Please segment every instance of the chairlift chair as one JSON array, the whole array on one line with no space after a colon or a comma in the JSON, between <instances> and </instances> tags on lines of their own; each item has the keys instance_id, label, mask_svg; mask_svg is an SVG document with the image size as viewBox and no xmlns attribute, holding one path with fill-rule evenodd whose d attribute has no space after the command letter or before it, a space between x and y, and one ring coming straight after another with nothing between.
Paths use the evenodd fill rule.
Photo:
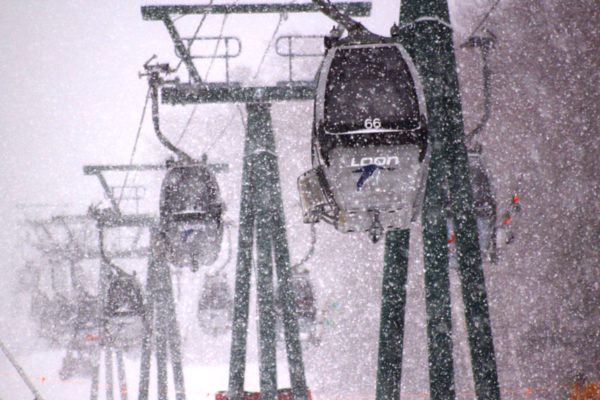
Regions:
<instances>
[{"instance_id":1,"label":"chairlift chair","mask_svg":"<svg viewBox=\"0 0 600 400\"><path fill-rule=\"evenodd\" d=\"M181 267L190 266L194 271L198 269L200 265L210 265L214 263L219 255L223 234L223 215L224 208L216 178L214 174L205 163L181 163L169 167L161 188L160 209L160 222L162 230L166 236L167 248L166 254L168 262Z\"/></svg>"},{"instance_id":2,"label":"chairlift chair","mask_svg":"<svg viewBox=\"0 0 600 400\"><path fill-rule=\"evenodd\" d=\"M334 37L326 38L326 51L318 77L314 111L314 120L312 136L312 169L299 177L298 184L305 223L311 223L323 220L342 232L368 232L373 241L377 241L386 229L407 228L416 215L421 202L428 161L426 114L425 102L418 75L410 56L394 37L386 38L366 32L341 39Z\"/></svg>"}]
</instances>

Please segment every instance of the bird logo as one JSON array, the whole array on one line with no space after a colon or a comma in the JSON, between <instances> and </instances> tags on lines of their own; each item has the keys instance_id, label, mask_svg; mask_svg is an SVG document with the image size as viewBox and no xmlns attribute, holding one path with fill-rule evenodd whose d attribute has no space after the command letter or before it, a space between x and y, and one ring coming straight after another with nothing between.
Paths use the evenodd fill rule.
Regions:
<instances>
[{"instance_id":1,"label":"bird logo","mask_svg":"<svg viewBox=\"0 0 600 400\"><path fill-rule=\"evenodd\" d=\"M357 169L352 171L354 173L359 173L361 174L357 182L356 187L357 192L361 191L365 184L368 179L375 175L377 171L384 170L388 170L390 171L396 168L385 167L373 164L369 164Z\"/></svg>"}]
</instances>

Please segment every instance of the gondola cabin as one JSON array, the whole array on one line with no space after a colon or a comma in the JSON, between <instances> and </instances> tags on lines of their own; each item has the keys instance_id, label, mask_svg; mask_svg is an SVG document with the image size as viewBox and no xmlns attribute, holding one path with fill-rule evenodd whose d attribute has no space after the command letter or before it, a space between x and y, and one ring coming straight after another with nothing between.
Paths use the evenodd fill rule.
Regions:
<instances>
[{"instance_id":1,"label":"gondola cabin","mask_svg":"<svg viewBox=\"0 0 600 400\"><path fill-rule=\"evenodd\" d=\"M320 339L321 333L318 318L317 304L314 289L307 269L302 271L294 271L291 278L292 295L295 307L295 313L298 319L298 326L301 340L307 342L314 344L320 343ZM276 289L276 302L278 318L279 323L278 328L281 334L283 334L284 295L281 285Z\"/></svg>"},{"instance_id":2,"label":"gondola cabin","mask_svg":"<svg viewBox=\"0 0 600 400\"><path fill-rule=\"evenodd\" d=\"M317 312L313 286L307 270L301 272L294 272L292 276L291 282L296 311L298 318L307 320L312 323L315 321ZM278 287L277 294L277 304L279 309L283 311L283 305L284 299L281 287Z\"/></svg>"},{"instance_id":3,"label":"gondola cabin","mask_svg":"<svg viewBox=\"0 0 600 400\"><path fill-rule=\"evenodd\" d=\"M135 275L123 274L114 274L110 279L107 293L106 316L110 318L117 317L139 316L143 315L144 309L144 303L141 285Z\"/></svg>"},{"instance_id":4,"label":"gondola cabin","mask_svg":"<svg viewBox=\"0 0 600 400\"><path fill-rule=\"evenodd\" d=\"M198 303L197 315L200 326L209 333L214 335L218 335L230 332L231 324L231 312L233 305L233 297L226 276L221 274L211 275L207 274L200 295Z\"/></svg>"},{"instance_id":5,"label":"gondola cabin","mask_svg":"<svg viewBox=\"0 0 600 400\"><path fill-rule=\"evenodd\" d=\"M105 304L104 317L105 326L103 332L116 345L125 349L133 346L140 341L143 336L144 299L141 285L135 273L131 274L119 270L113 272L109 280L107 291L107 299Z\"/></svg>"},{"instance_id":6,"label":"gondola cabin","mask_svg":"<svg viewBox=\"0 0 600 400\"><path fill-rule=\"evenodd\" d=\"M428 163L426 113L424 98L415 68L405 49L392 39L373 36L368 40L354 41L350 38L333 41L324 58L317 81L317 91L314 107L314 121L312 139L312 169L299 178L298 184L305 222L310 223L322 220L333 225L341 232L368 232L375 242L387 229L407 228L420 204L422 189Z\"/></svg>"},{"instance_id":7,"label":"gondola cabin","mask_svg":"<svg viewBox=\"0 0 600 400\"><path fill-rule=\"evenodd\" d=\"M196 271L200 265L212 265L216 260L220 250L223 234L223 215L224 208L216 178L208 166L202 163L187 165L176 165L169 168L162 184L160 204L160 219L161 229L166 238L167 261L179 267L189 266Z\"/></svg>"}]
</instances>

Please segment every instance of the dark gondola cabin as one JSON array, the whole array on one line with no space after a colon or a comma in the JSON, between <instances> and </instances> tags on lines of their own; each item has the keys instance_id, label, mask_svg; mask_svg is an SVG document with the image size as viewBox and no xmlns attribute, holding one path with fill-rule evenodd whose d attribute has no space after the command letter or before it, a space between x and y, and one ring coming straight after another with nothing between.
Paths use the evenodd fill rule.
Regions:
<instances>
[{"instance_id":1,"label":"dark gondola cabin","mask_svg":"<svg viewBox=\"0 0 600 400\"><path fill-rule=\"evenodd\" d=\"M222 219L223 209L219 188L214 173L204 164L177 165L169 168L162 184L160 206L160 219L162 231L166 236L167 258L170 263L182 267L189 266L196 271L200 265L210 265L215 262L219 254L223 233L223 223Z\"/></svg>"},{"instance_id":2,"label":"dark gondola cabin","mask_svg":"<svg viewBox=\"0 0 600 400\"><path fill-rule=\"evenodd\" d=\"M318 79L312 142L312 169L300 177L298 183L305 222L314 222L322 219L343 232L368 232L375 242L387 229L408 227L420 203L422 186L427 164L427 133L424 100L416 70L405 50L392 39L370 36L368 40L353 41L349 38L336 41L326 52Z\"/></svg>"},{"instance_id":3,"label":"dark gondola cabin","mask_svg":"<svg viewBox=\"0 0 600 400\"><path fill-rule=\"evenodd\" d=\"M110 280L107 294L106 315L109 317L116 317L139 316L143 315L144 309L144 303L141 285L135 275L131 275L124 273L113 275Z\"/></svg>"},{"instance_id":4,"label":"dark gondola cabin","mask_svg":"<svg viewBox=\"0 0 600 400\"><path fill-rule=\"evenodd\" d=\"M105 304L104 315L104 319L105 325L103 330L106 340L109 340L117 346L125 349L133 346L141 340L143 333L144 300L142 287L135 273L131 274L127 273L117 267L112 272L110 277L106 296L107 300Z\"/></svg>"}]
</instances>

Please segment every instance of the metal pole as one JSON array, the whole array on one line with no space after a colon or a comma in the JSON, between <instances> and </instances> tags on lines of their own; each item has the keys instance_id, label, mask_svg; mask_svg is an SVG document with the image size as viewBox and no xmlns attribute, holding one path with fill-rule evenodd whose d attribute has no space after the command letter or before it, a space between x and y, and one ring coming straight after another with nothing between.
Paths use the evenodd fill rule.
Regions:
<instances>
[{"instance_id":1,"label":"metal pole","mask_svg":"<svg viewBox=\"0 0 600 400\"><path fill-rule=\"evenodd\" d=\"M43 400L42 396L39 393L23 369L9 351L5 344L0 339L0 348L6 357L13 366L23 381L29 389L34 396L34 400Z\"/></svg>"},{"instance_id":2,"label":"metal pole","mask_svg":"<svg viewBox=\"0 0 600 400\"><path fill-rule=\"evenodd\" d=\"M262 103L247 104L248 119L242 182L242 197L234 311L234 318L230 367L229 396L231 400L241 400L243 392L250 278L250 271L252 256L252 238L256 218L256 241L259 254L259 310L261 314L260 331L261 363L261 392L267 398L276 399L275 327L271 320L272 316L272 265L269 258L274 256L279 287L283 297L283 320L288 361L294 399L305 400L307 394L293 291L291 284L291 273L277 161L271 123L270 104Z\"/></svg>"},{"instance_id":3,"label":"metal pole","mask_svg":"<svg viewBox=\"0 0 600 400\"><path fill-rule=\"evenodd\" d=\"M425 286L429 363L429 370L431 399L448 399L455 398L452 332L451 307L448 252L447 237L447 221L443 212L444 178L444 165L441 150L434 149L431 159L422 217L423 231Z\"/></svg>"},{"instance_id":4,"label":"metal pole","mask_svg":"<svg viewBox=\"0 0 600 400\"><path fill-rule=\"evenodd\" d=\"M173 294L171 274L164 252L164 237L157 228L151 228L151 251L149 263L147 282L147 302L145 307L144 320L145 333L142 343L142 352L140 374L139 395L138 400L148 400L153 336L156 352L158 399L162 400L168 398L168 378L167 365L170 360L172 368L175 391L177 400L185 400L185 391L181 353L181 339L176 316L176 311ZM167 355L170 350L170 357Z\"/></svg>"},{"instance_id":5,"label":"metal pole","mask_svg":"<svg viewBox=\"0 0 600 400\"><path fill-rule=\"evenodd\" d=\"M146 302L144 310L143 322L144 328L144 336L142 342L140 365L140 374L138 396L138 400L148 400L149 389L152 347L152 338L153 334L155 294L154 290L156 283L156 276L155 257L157 242L157 232L156 228L151 228L150 233L150 253L148 263L148 269L146 282Z\"/></svg>"},{"instance_id":6,"label":"metal pole","mask_svg":"<svg viewBox=\"0 0 600 400\"><path fill-rule=\"evenodd\" d=\"M444 31L449 28L441 22L450 20L445 0L406 0L402 5L399 24L403 27L401 40L411 55L419 71L427 104L431 155L422 215L425 277L430 393L431 399L455 399L450 296L448 266L447 228L446 218L443 211L444 204L446 172L444 164L444 151L447 117L445 106L446 95L443 85L444 66L438 60L443 59L444 53L442 36L452 33Z\"/></svg>"},{"instance_id":7,"label":"metal pole","mask_svg":"<svg viewBox=\"0 0 600 400\"><path fill-rule=\"evenodd\" d=\"M444 181L448 181L456 232L459 267L471 353L477 399L499 399L500 395L484 278L477 238L477 230L473 207L473 198L469 175L458 81L447 0L405 0L402 5L400 21L403 29L403 41L413 57L422 78L428 108L431 142L433 150L423 215L426 275L430 348L430 368L431 398L443 399L454 398L453 371L446 368L452 366L451 328L449 310L446 234L445 221L440 204L443 194ZM436 359L448 366L442 368ZM427 276L431 272L431 281Z\"/></svg>"},{"instance_id":8,"label":"metal pole","mask_svg":"<svg viewBox=\"0 0 600 400\"><path fill-rule=\"evenodd\" d=\"M240 213L240 220L238 236L238 254L237 258L232 333L232 339L230 357L228 397L232 400L242 400L243 396L246 355L247 329L248 323L250 286L255 206L254 202L255 194L252 180L253 174L253 159L252 155L254 150L253 139L248 129L245 142Z\"/></svg>"},{"instance_id":9,"label":"metal pole","mask_svg":"<svg viewBox=\"0 0 600 400\"><path fill-rule=\"evenodd\" d=\"M102 353L104 352L105 370L105 394L107 400L113 400L113 379L112 356L111 348L113 341L108 325L108 317L106 312L108 301L108 291L110 282L111 274L110 266L105 257L101 257L100 266L97 315L99 319L100 342L98 347L97 356L97 371L95 371L98 375L97 380L92 379L92 398L97 398L100 369ZM104 231L105 227L98 222L97 225L100 252L103 254L104 245Z\"/></svg>"},{"instance_id":10,"label":"metal pole","mask_svg":"<svg viewBox=\"0 0 600 400\"><path fill-rule=\"evenodd\" d=\"M98 400L99 384L100 365L101 350L99 346L94 350L93 359L92 378L90 394L90 400Z\"/></svg>"},{"instance_id":11,"label":"metal pole","mask_svg":"<svg viewBox=\"0 0 600 400\"><path fill-rule=\"evenodd\" d=\"M478 399L500 399L500 393L494 345L482 262L477 235L477 225L473 207L473 197L467 165L467 152L463 141L462 118L457 129L451 131L449 156L451 169L450 184L451 197L453 198L452 207L454 218L453 222L456 230L459 271L471 354L473 375L475 383L475 391ZM458 105L460 111L460 103L456 97ZM455 87L458 91L458 81Z\"/></svg>"},{"instance_id":12,"label":"metal pole","mask_svg":"<svg viewBox=\"0 0 600 400\"><path fill-rule=\"evenodd\" d=\"M282 296L284 334L289 371L293 397L296 400L307 400L307 389L301 344L300 340L295 298L292 282L292 274L285 222L278 165L275 149L275 142L272 134L270 108L265 110L265 130L270 133L267 137L271 151L267 156L268 172L267 176L270 180L270 195L272 238L279 290Z\"/></svg>"},{"instance_id":13,"label":"metal pole","mask_svg":"<svg viewBox=\"0 0 600 400\"><path fill-rule=\"evenodd\" d=\"M260 169L261 173L260 180L257 173L256 186L259 193L264 193L260 198L268 217L268 234L271 238L275 261L279 291L282 297L284 333L293 398L297 400L306 400L307 393L301 345L299 337L299 333L294 292L291 281L291 269L280 183L279 170L277 161L275 141L272 128L270 109L270 104L262 103L248 105L248 130L256 135L253 152L261 155Z\"/></svg>"},{"instance_id":14,"label":"metal pole","mask_svg":"<svg viewBox=\"0 0 600 400\"><path fill-rule=\"evenodd\" d=\"M182 361L181 356L181 337L177 321L172 281L169 265L165 262L161 264L159 280L162 286L160 292L161 294L160 313L163 313L162 320L166 334L166 340L169 345L170 359L172 367L174 384L175 388L176 400L185 400L185 390Z\"/></svg>"},{"instance_id":15,"label":"metal pole","mask_svg":"<svg viewBox=\"0 0 600 400\"><path fill-rule=\"evenodd\" d=\"M158 400L165 400L168 398L167 365L167 330L165 318L165 310L162 309L165 302L164 295L164 282L160 282L160 270L166 267L164 258L160 256L160 259L156 259L157 279L155 290L156 290L155 315L155 328L156 332L155 337L156 359L157 371L157 378Z\"/></svg>"},{"instance_id":16,"label":"metal pole","mask_svg":"<svg viewBox=\"0 0 600 400\"><path fill-rule=\"evenodd\" d=\"M128 392L125 369L123 351L120 349L116 350L117 369L117 373L119 384L119 391L121 400L128 400Z\"/></svg>"},{"instance_id":17,"label":"metal pole","mask_svg":"<svg viewBox=\"0 0 600 400\"><path fill-rule=\"evenodd\" d=\"M260 384L261 394L261 399L268 400L276 400L277 392L276 349L275 318L273 280L273 257L270 233L270 222L267 214L264 209L257 216L256 226L257 260L257 290L259 317ZM265 176L257 173L257 177L265 178Z\"/></svg>"},{"instance_id":18,"label":"metal pole","mask_svg":"<svg viewBox=\"0 0 600 400\"><path fill-rule=\"evenodd\" d=\"M112 352L110 347L106 346L104 349L105 363L105 383L106 385L105 390L106 396L106 400L113 400L113 371L112 356Z\"/></svg>"},{"instance_id":19,"label":"metal pole","mask_svg":"<svg viewBox=\"0 0 600 400\"><path fill-rule=\"evenodd\" d=\"M406 291L410 230L393 230L387 232L385 246L383 281L380 330L376 394L376 400L400 400L400 390L402 363Z\"/></svg>"}]
</instances>

